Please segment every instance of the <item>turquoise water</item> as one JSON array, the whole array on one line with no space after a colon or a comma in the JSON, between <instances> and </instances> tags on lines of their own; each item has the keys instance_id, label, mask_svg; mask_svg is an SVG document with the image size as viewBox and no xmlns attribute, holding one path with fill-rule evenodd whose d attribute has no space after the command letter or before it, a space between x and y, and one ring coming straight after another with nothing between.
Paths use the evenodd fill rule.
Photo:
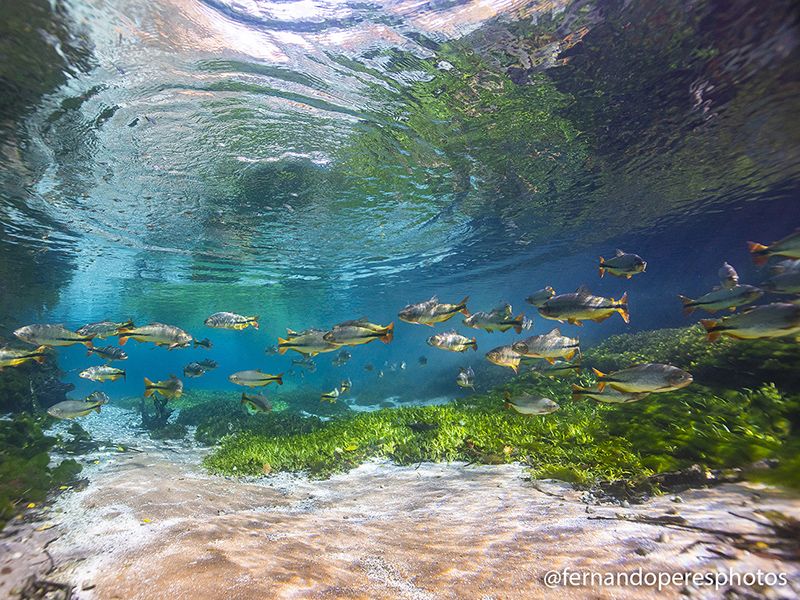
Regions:
<instances>
[{"instance_id":1,"label":"turquoise water","mask_svg":"<svg viewBox=\"0 0 800 600\"><path fill-rule=\"evenodd\" d=\"M590 346L613 334L687 325L677 294L696 297L716 286L718 266L728 260L746 283L760 285L769 274L752 265L745 241L772 242L797 228L800 166L797 11L792 3L696 3L688 7L648 1L629 4L582 2L445 3L70 1L57 7L33 0L3 7L2 144L0 252L3 282L0 309L4 338L22 324L60 322L72 328L103 319L171 323L214 343L214 348L169 350L129 341L126 379L99 385L77 377L82 368L102 362L78 346L58 350L58 364L77 398L102 387L113 399L141 394L143 377L162 380L195 359L214 358L220 368L185 383L187 388L237 390L226 378L233 371L255 368L286 373L284 388L322 393L348 376L366 404L397 396L408 401L467 395L454 382L460 366L473 365L483 391L512 374L485 363L484 351L516 339L513 332L492 334L461 328L460 316L446 324L477 337L479 352L453 355L427 346L430 328L398 322L401 307L436 295L451 303L469 295L469 310L489 310L503 301L534 319L532 334L552 329L523 298L548 284L562 294L583 285L604 296L630 296L631 319L561 328ZM351 348L353 359L342 368L330 365L335 353L318 356L314 374L292 364L293 353L278 357L265 352L287 329L322 328L363 315L380 324L395 322L395 341ZM648 271L629 280L597 276L597 256L611 257L617 247L642 255ZM205 317L220 310L260 316L260 330L224 331L203 327Z\"/></svg>"}]
</instances>

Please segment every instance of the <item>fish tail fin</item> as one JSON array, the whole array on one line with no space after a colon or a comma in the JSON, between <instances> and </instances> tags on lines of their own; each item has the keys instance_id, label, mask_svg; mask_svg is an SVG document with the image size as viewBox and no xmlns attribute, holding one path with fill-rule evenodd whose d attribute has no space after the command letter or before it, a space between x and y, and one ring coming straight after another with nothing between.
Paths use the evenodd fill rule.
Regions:
<instances>
[{"instance_id":1,"label":"fish tail fin","mask_svg":"<svg viewBox=\"0 0 800 600\"><path fill-rule=\"evenodd\" d=\"M198 347L198 341L195 339L193 339L192 343L194 348Z\"/></svg>"},{"instance_id":2,"label":"fish tail fin","mask_svg":"<svg viewBox=\"0 0 800 600\"><path fill-rule=\"evenodd\" d=\"M717 329L719 322L715 320L711 319L701 319L700 323L705 329L707 333L707 338L709 342L713 342L717 340L721 337L721 333Z\"/></svg>"},{"instance_id":3,"label":"fish tail fin","mask_svg":"<svg viewBox=\"0 0 800 600\"><path fill-rule=\"evenodd\" d=\"M281 356L285 354L287 350L286 346L282 346L282 344L287 344L289 340L283 339L285 338L278 337L278 352Z\"/></svg>"},{"instance_id":4,"label":"fish tail fin","mask_svg":"<svg viewBox=\"0 0 800 600\"><path fill-rule=\"evenodd\" d=\"M471 344L473 351L477 351L478 349L477 343L477 339L474 337L472 338L471 339Z\"/></svg>"},{"instance_id":5,"label":"fish tail fin","mask_svg":"<svg viewBox=\"0 0 800 600\"><path fill-rule=\"evenodd\" d=\"M90 334L85 341L81 342L84 345L88 348L93 348L93 341L92 341L96 334Z\"/></svg>"},{"instance_id":6,"label":"fish tail fin","mask_svg":"<svg viewBox=\"0 0 800 600\"><path fill-rule=\"evenodd\" d=\"M604 377L607 375L596 368L592 367L592 370L594 374L598 377Z\"/></svg>"},{"instance_id":7,"label":"fish tail fin","mask_svg":"<svg viewBox=\"0 0 800 600\"><path fill-rule=\"evenodd\" d=\"M628 310L628 296L626 291L618 302L619 306L617 310L626 324L630 322L630 316Z\"/></svg>"},{"instance_id":8,"label":"fish tail fin","mask_svg":"<svg viewBox=\"0 0 800 600\"><path fill-rule=\"evenodd\" d=\"M393 339L394 333L394 324L392 321L385 329L384 335L380 338L382 342L386 344L390 343Z\"/></svg>"},{"instance_id":9,"label":"fish tail fin","mask_svg":"<svg viewBox=\"0 0 800 600\"><path fill-rule=\"evenodd\" d=\"M144 377L144 384L145 388L144 397L147 398L151 396L154 392L153 386L153 382L146 377Z\"/></svg>"},{"instance_id":10,"label":"fish tail fin","mask_svg":"<svg viewBox=\"0 0 800 600\"><path fill-rule=\"evenodd\" d=\"M466 306L466 305L469 300L469 296L465 296L459 304L458 306L461 313L462 312L465 316L469 317L471 315L470 314Z\"/></svg>"},{"instance_id":11,"label":"fish tail fin","mask_svg":"<svg viewBox=\"0 0 800 600\"><path fill-rule=\"evenodd\" d=\"M42 364L46 361L46 357L45 353L49 347L42 345L38 346L35 351L39 355L33 359L40 364ZM91 354L91 350L89 350L88 354Z\"/></svg>"},{"instance_id":12,"label":"fish tail fin","mask_svg":"<svg viewBox=\"0 0 800 600\"><path fill-rule=\"evenodd\" d=\"M275 376L275 381L276 381L278 385L283 385L283 374L285 373L280 373Z\"/></svg>"},{"instance_id":13,"label":"fish tail fin","mask_svg":"<svg viewBox=\"0 0 800 600\"><path fill-rule=\"evenodd\" d=\"M514 329L517 334L521 334L523 329L524 321L524 314L520 313L517 317L514 318Z\"/></svg>"},{"instance_id":14,"label":"fish tail fin","mask_svg":"<svg viewBox=\"0 0 800 600\"><path fill-rule=\"evenodd\" d=\"M696 307L691 305L694 301L691 299L682 295L677 295L683 304L683 311L684 315L689 315L696 310Z\"/></svg>"},{"instance_id":15,"label":"fish tail fin","mask_svg":"<svg viewBox=\"0 0 800 600\"><path fill-rule=\"evenodd\" d=\"M583 398L585 394L588 390L576 384L571 385L572 392L572 396L573 400L575 400Z\"/></svg>"},{"instance_id":16,"label":"fish tail fin","mask_svg":"<svg viewBox=\"0 0 800 600\"><path fill-rule=\"evenodd\" d=\"M100 413L101 411L101 405L97 405L94 409L95 412Z\"/></svg>"},{"instance_id":17,"label":"fish tail fin","mask_svg":"<svg viewBox=\"0 0 800 600\"><path fill-rule=\"evenodd\" d=\"M255 315L255 316L248 317L248 321L251 326L256 329L259 329L259 322L258 324L259 315Z\"/></svg>"},{"instance_id":18,"label":"fish tail fin","mask_svg":"<svg viewBox=\"0 0 800 600\"><path fill-rule=\"evenodd\" d=\"M765 252L768 250L768 246L759 243L748 241L748 249L752 256L753 261L756 266L762 266L768 261L769 257Z\"/></svg>"}]
</instances>

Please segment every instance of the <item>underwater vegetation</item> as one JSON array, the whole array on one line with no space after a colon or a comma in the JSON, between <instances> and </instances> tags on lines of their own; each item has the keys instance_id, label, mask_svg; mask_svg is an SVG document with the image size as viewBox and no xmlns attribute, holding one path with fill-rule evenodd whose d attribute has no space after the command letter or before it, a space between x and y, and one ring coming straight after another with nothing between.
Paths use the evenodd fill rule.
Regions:
<instances>
[{"instance_id":1,"label":"underwater vegetation","mask_svg":"<svg viewBox=\"0 0 800 600\"><path fill-rule=\"evenodd\" d=\"M72 480L81 469L80 463L69 458L52 467L50 452L58 442L57 438L45 435L42 430L43 419L32 416L26 413L21 413L10 420L0 420L0 480L3 484L0 488L0 529L23 507L30 503L37 503L43 501L51 490Z\"/></svg>"},{"instance_id":2,"label":"underwater vegetation","mask_svg":"<svg viewBox=\"0 0 800 600\"><path fill-rule=\"evenodd\" d=\"M373 412L345 414L324 422L317 420L306 426L290 412L230 418L233 403L201 404L180 417L198 425L197 440L219 444L204 462L213 473L254 476L277 471L303 471L314 477L326 477L352 468L369 459L386 459L404 465L427 461L465 461L471 463L504 463L518 461L529 466L533 478L555 478L584 485L613 480L639 481L651 475L697 465L713 469L748 467L765 459L777 459L777 469L751 474L796 487L800 485L796 463L800 406L796 377L799 356L795 348L781 341L709 344L697 327L616 336L584 353L584 363L612 370L647 360L665 361L701 373L700 382L679 390L653 395L633 404L608 405L589 400L571 400L571 384L592 384L591 374L554 380L529 371L492 390L447 405L380 409ZM560 404L560 411L550 416L525 416L503 408L506 392L532 394L553 399ZM778 382L739 388L727 373L750 368L766 357L774 359L769 371Z\"/></svg>"}]
</instances>

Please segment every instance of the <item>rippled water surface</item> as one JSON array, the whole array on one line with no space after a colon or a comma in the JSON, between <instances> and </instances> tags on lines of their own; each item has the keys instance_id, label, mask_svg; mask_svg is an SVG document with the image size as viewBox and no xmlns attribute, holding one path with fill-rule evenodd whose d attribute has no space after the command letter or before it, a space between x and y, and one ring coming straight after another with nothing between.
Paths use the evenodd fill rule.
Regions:
<instances>
[{"instance_id":1,"label":"rippled water surface","mask_svg":"<svg viewBox=\"0 0 800 600\"><path fill-rule=\"evenodd\" d=\"M74 326L106 318L173 322L203 337L202 320L217 309L262 315L261 331L214 336L223 368L207 384L225 386L224 371L237 367L289 368L289 362L263 353L287 327L325 326L364 314L376 322L390 322L403 305L438 294L451 302L469 294L476 310L509 300L519 312L525 296L548 283L565 292L585 283L613 297L629 291L633 321L628 329L621 320L587 328L584 339L599 339L614 332L684 324L675 295L707 292L722 261L735 263L745 281L760 277L748 261L745 240L776 240L800 225L800 108L798 11L793 2L734 2L394 1L73 0L56 3L28 0L0 6L0 201L0 321L6 331L31 321L61 321ZM374 344L354 357L354 372L366 379L365 362L385 367L384 387L431 386L399 365L416 366L430 332L403 325L403 332L390 347ZM647 275L628 282L597 278L596 259L619 247L642 254L649 262ZM201 349L178 356L139 347L131 355L158 352L159 371L177 370ZM131 392L153 368L153 361L128 361ZM73 370L88 364L79 349L66 350L69 378L81 386ZM436 364L451 369L462 357L436 356ZM326 361L319 378L334 377ZM493 338L479 334L480 344L496 345Z\"/></svg>"}]
</instances>

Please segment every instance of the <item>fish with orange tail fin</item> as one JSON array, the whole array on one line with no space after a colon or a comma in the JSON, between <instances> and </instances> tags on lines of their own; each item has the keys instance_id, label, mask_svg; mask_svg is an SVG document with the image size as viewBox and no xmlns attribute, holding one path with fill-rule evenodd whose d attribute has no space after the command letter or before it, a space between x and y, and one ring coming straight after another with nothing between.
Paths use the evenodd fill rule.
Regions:
<instances>
[{"instance_id":1,"label":"fish with orange tail fin","mask_svg":"<svg viewBox=\"0 0 800 600\"><path fill-rule=\"evenodd\" d=\"M784 303L780 302L753 307L746 311L717 320L701 320L700 324L705 328L708 340L714 342L723 335L737 339L750 339L773 338L792 336L800 337L800 305L792 303Z\"/></svg>"},{"instance_id":2,"label":"fish with orange tail fin","mask_svg":"<svg viewBox=\"0 0 800 600\"><path fill-rule=\"evenodd\" d=\"M649 393L670 391L680 389L691 384L693 380L692 374L671 365L658 363L645 363L610 373L606 374L594 368L592 369L597 378L597 389L602 392L607 385L619 391L630 393Z\"/></svg>"},{"instance_id":3,"label":"fish with orange tail fin","mask_svg":"<svg viewBox=\"0 0 800 600\"><path fill-rule=\"evenodd\" d=\"M435 295L428 300L423 302L408 305L401 310L398 314L399 319L405 322L426 325L431 327L436 323L445 322L460 312L469 317L469 313L466 306L469 296L464 297L461 302L455 304L441 303Z\"/></svg>"},{"instance_id":4,"label":"fish with orange tail fin","mask_svg":"<svg viewBox=\"0 0 800 600\"><path fill-rule=\"evenodd\" d=\"M520 341L513 343L511 347L514 352L525 358L539 358L544 359L552 365L557 358L563 358L570 361L574 356L580 352L578 339L566 337L562 335L559 329L553 329L547 334L532 336Z\"/></svg>"},{"instance_id":5,"label":"fish with orange tail fin","mask_svg":"<svg viewBox=\"0 0 800 600\"><path fill-rule=\"evenodd\" d=\"M209 316L204 322L205 325L212 328L217 328L235 330L242 330L248 327L259 328L258 320L259 316L245 316L230 312L218 312Z\"/></svg>"},{"instance_id":6,"label":"fish with orange tail fin","mask_svg":"<svg viewBox=\"0 0 800 600\"><path fill-rule=\"evenodd\" d=\"M504 332L513 328L517 334L521 333L523 329L530 329L533 323L531 319L526 319L524 314L520 313L517 317L512 316L512 310L511 305L506 303L493 309L491 312L478 311L463 319L463 325L476 329L482 329L490 333L494 331Z\"/></svg>"},{"instance_id":7,"label":"fish with orange tail fin","mask_svg":"<svg viewBox=\"0 0 800 600\"><path fill-rule=\"evenodd\" d=\"M617 249L614 257L607 260L599 256L599 272L601 279L607 272L612 275L629 279L637 274L645 272L647 264L640 256Z\"/></svg>"},{"instance_id":8,"label":"fish with orange tail fin","mask_svg":"<svg viewBox=\"0 0 800 600\"><path fill-rule=\"evenodd\" d=\"M33 360L41 364L46 361L48 346L42 345L33 350L7 347L0 348L0 371L4 368L17 366L29 361Z\"/></svg>"},{"instance_id":9,"label":"fish with orange tail fin","mask_svg":"<svg viewBox=\"0 0 800 600\"><path fill-rule=\"evenodd\" d=\"M800 228L784 238L769 245L753 242L748 242L748 248L754 263L758 266L765 265L771 256L781 256L796 259L800 259Z\"/></svg>"},{"instance_id":10,"label":"fish with orange tail fin","mask_svg":"<svg viewBox=\"0 0 800 600\"><path fill-rule=\"evenodd\" d=\"M755 301L763 295L763 291L753 286L743 284L739 284L731 288L721 287L710 292L702 296L695 300L682 295L678 296L683 305L683 310L685 315L689 315L697 309L701 309L709 313L713 313L722 310L729 310L734 311L737 307L746 305Z\"/></svg>"},{"instance_id":11,"label":"fish with orange tail fin","mask_svg":"<svg viewBox=\"0 0 800 600\"><path fill-rule=\"evenodd\" d=\"M120 328L118 341L120 345L124 345L130 337L138 342L149 342L159 346L166 347L170 350L177 348L183 348L188 347L193 340L192 336L185 331L175 326L159 323L151 323L144 326L136 327Z\"/></svg>"},{"instance_id":12,"label":"fish with orange tail fin","mask_svg":"<svg viewBox=\"0 0 800 600\"><path fill-rule=\"evenodd\" d=\"M519 366L523 359L523 357L512 349L512 345L505 345L493 349L486 353L486 359L493 364L511 369L516 373L518 372Z\"/></svg>"},{"instance_id":13,"label":"fish with orange tail fin","mask_svg":"<svg viewBox=\"0 0 800 600\"><path fill-rule=\"evenodd\" d=\"M145 390L144 395L146 398L152 396L155 392L167 399L174 399L180 397L183 392L183 382L172 374L169 379L161 381L154 382L146 377L144 379Z\"/></svg>"},{"instance_id":14,"label":"fish with orange tail fin","mask_svg":"<svg viewBox=\"0 0 800 600\"><path fill-rule=\"evenodd\" d=\"M618 300L600 296L592 295L585 286L581 286L576 292L557 295L544 302L538 311L545 318L582 326L582 320L589 320L597 322L602 322L617 312L627 324L630 320L628 309L628 298L626 293Z\"/></svg>"},{"instance_id":15,"label":"fish with orange tail fin","mask_svg":"<svg viewBox=\"0 0 800 600\"><path fill-rule=\"evenodd\" d=\"M314 328L310 328L299 333L287 328L287 334L285 338L278 337L277 353L281 355L285 354L289 349L302 354L313 357L321 353L330 352L338 349L338 345L325 340L325 336L329 331Z\"/></svg>"},{"instance_id":16,"label":"fish with orange tail fin","mask_svg":"<svg viewBox=\"0 0 800 600\"><path fill-rule=\"evenodd\" d=\"M347 321L337 324L327 333L322 337L326 342L339 346L345 345L352 346L364 344L368 343L377 339L388 344L393 340L394 323L384 326L371 323L365 318L355 320Z\"/></svg>"}]
</instances>

